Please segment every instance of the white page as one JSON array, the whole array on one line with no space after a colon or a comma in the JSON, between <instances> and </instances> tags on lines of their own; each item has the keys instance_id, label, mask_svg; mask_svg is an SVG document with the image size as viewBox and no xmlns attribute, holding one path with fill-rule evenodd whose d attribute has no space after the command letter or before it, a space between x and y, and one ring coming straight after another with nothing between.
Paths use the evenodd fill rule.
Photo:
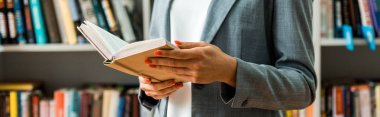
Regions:
<instances>
[{"instance_id":1,"label":"white page","mask_svg":"<svg viewBox=\"0 0 380 117\"><path fill-rule=\"evenodd\" d=\"M96 33L98 33L100 37L99 39L103 42L107 49L113 54L114 54L119 51L122 47L128 44L128 43L124 41L118 37L110 33L99 27L94 24L90 23L92 22L85 21L86 24L96 31Z\"/></svg>"},{"instance_id":2,"label":"white page","mask_svg":"<svg viewBox=\"0 0 380 117\"><path fill-rule=\"evenodd\" d=\"M104 58L108 60L112 59L112 54L107 48L104 44L102 40L97 38L101 38L96 34L97 33L90 28L90 27L85 24L80 24L82 25L78 28L82 29L80 31L84 33L83 35L87 38L89 42L93 45Z\"/></svg>"}]
</instances>

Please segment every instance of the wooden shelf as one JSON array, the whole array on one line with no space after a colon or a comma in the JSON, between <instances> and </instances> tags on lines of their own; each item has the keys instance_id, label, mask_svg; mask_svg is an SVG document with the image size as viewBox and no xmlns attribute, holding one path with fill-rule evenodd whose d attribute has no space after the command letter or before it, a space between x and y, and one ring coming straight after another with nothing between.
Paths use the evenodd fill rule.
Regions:
<instances>
[{"instance_id":1,"label":"wooden shelf","mask_svg":"<svg viewBox=\"0 0 380 117\"><path fill-rule=\"evenodd\" d=\"M346 46L346 41L344 39L340 38L329 39L327 38L322 38L320 42L321 46L324 47L342 46ZM355 46L363 46L367 45L366 39L365 41L363 38L355 38L354 41ZM376 45L380 45L380 39L375 39L375 41Z\"/></svg>"},{"instance_id":2,"label":"wooden shelf","mask_svg":"<svg viewBox=\"0 0 380 117\"><path fill-rule=\"evenodd\" d=\"M34 44L27 44L25 45L8 45L0 46L0 52L82 52L91 51L95 51L95 49L90 44L76 45L57 44L36 45Z\"/></svg>"}]
</instances>

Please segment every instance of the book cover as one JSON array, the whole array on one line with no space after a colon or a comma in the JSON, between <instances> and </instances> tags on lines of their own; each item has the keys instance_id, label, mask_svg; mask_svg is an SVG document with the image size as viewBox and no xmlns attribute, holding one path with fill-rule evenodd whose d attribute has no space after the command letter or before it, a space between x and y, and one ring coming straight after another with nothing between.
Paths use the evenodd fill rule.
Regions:
<instances>
[{"instance_id":1,"label":"book cover","mask_svg":"<svg viewBox=\"0 0 380 117\"><path fill-rule=\"evenodd\" d=\"M62 91L55 91L54 93L55 109L55 117L65 117L64 108L64 102L65 104L64 100L65 96L64 97L64 92Z\"/></svg>"},{"instance_id":2,"label":"book cover","mask_svg":"<svg viewBox=\"0 0 380 117\"><path fill-rule=\"evenodd\" d=\"M25 25L26 33L26 39L27 43L31 44L35 43L35 39L33 25L32 19L30 6L29 4L29 0L23 0L24 14Z\"/></svg>"},{"instance_id":3,"label":"book cover","mask_svg":"<svg viewBox=\"0 0 380 117\"><path fill-rule=\"evenodd\" d=\"M16 27L17 33L16 40L17 38L17 43L21 44L25 44L26 42L25 33L25 29L23 13L23 5L22 0L14 0L14 10L16 21Z\"/></svg>"},{"instance_id":4,"label":"book cover","mask_svg":"<svg viewBox=\"0 0 380 117\"><path fill-rule=\"evenodd\" d=\"M108 26L108 23L107 23L105 14L102 6L100 0L91 0L92 2L92 3L94 10L98 25L102 28L108 31L110 30Z\"/></svg>"},{"instance_id":5,"label":"book cover","mask_svg":"<svg viewBox=\"0 0 380 117\"><path fill-rule=\"evenodd\" d=\"M18 117L18 107L17 98L18 100L17 95L17 91L11 91L9 92L10 106L10 117Z\"/></svg>"},{"instance_id":6,"label":"book cover","mask_svg":"<svg viewBox=\"0 0 380 117\"><path fill-rule=\"evenodd\" d=\"M17 36L16 25L16 21L14 9L14 1L12 0L6 0L7 2L6 9L7 7L7 16L8 20L7 18L8 24L8 43L17 43L16 36Z\"/></svg>"},{"instance_id":7,"label":"book cover","mask_svg":"<svg viewBox=\"0 0 380 117\"><path fill-rule=\"evenodd\" d=\"M45 20L47 31L49 42L50 43L60 43L61 41L61 37L59 31L58 23L56 17L53 1L54 0L44 0L46 1L42 2L42 6Z\"/></svg>"},{"instance_id":8,"label":"book cover","mask_svg":"<svg viewBox=\"0 0 380 117\"><path fill-rule=\"evenodd\" d=\"M2 43L7 43L8 33L8 27L6 11L6 0L0 0L0 34L2 41Z\"/></svg>"},{"instance_id":9,"label":"book cover","mask_svg":"<svg viewBox=\"0 0 380 117\"><path fill-rule=\"evenodd\" d=\"M44 19L42 9L40 4L40 0L30 0L29 2L30 6L32 19L34 31L35 32L35 36L36 44L47 44L48 40L47 38Z\"/></svg>"},{"instance_id":10,"label":"book cover","mask_svg":"<svg viewBox=\"0 0 380 117\"><path fill-rule=\"evenodd\" d=\"M111 0L113 8L114 8L116 18L118 23L119 23L121 34L123 39L128 42L132 42L136 41L136 37L134 33L131 21L127 9L124 8L123 1L121 0Z\"/></svg>"}]
</instances>

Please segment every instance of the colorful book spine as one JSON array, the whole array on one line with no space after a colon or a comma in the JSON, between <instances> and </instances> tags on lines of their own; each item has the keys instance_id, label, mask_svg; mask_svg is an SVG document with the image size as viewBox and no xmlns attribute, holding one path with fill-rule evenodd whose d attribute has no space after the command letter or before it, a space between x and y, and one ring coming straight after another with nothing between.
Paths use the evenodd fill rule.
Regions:
<instances>
[{"instance_id":1,"label":"colorful book spine","mask_svg":"<svg viewBox=\"0 0 380 117\"><path fill-rule=\"evenodd\" d=\"M373 22L373 24L375 31L378 34L376 35L380 35L380 3L374 0L369 0L369 2L371 13L372 18Z\"/></svg>"},{"instance_id":2,"label":"colorful book spine","mask_svg":"<svg viewBox=\"0 0 380 117\"><path fill-rule=\"evenodd\" d=\"M65 99L64 92L62 91L58 91L54 92L55 110L54 108L55 112L55 117L65 117L64 108L64 97Z\"/></svg>"},{"instance_id":3,"label":"colorful book spine","mask_svg":"<svg viewBox=\"0 0 380 117\"><path fill-rule=\"evenodd\" d=\"M25 29L23 13L23 7L22 0L14 0L14 6L15 4L14 10L16 18L16 24L17 36L16 38L18 43L20 44L24 44L26 43L25 34Z\"/></svg>"},{"instance_id":4,"label":"colorful book spine","mask_svg":"<svg viewBox=\"0 0 380 117\"><path fill-rule=\"evenodd\" d=\"M85 20L92 22L90 23L98 24L97 21L94 10L93 6L91 2L91 0L79 0L81 11L84 19L87 19Z\"/></svg>"},{"instance_id":5,"label":"colorful book spine","mask_svg":"<svg viewBox=\"0 0 380 117\"><path fill-rule=\"evenodd\" d=\"M78 1L76 0L69 0L70 11L72 18L73 21L75 26L79 26L81 23L82 19L82 15L79 9ZM78 30L75 30L77 35L76 34L77 38L76 36L77 42L78 44L82 44L86 42L84 38L79 32Z\"/></svg>"},{"instance_id":6,"label":"colorful book spine","mask_svg":"<svg viewBox=\"0 0 380 117\"><path fill-rule=\"evenodd\" d=\"M100 0L92 0L93 7L95 12L96 18L99 26L104 29L108 31L109 31L109 28L107 23L106 18L104 11L100 2Z\"/></svg>"},{"instance_id":7,"label":"colorful book spine","mask_svg":"<svg viewBox=\"0 0 380 117\"><path fill-rule=\"evenodd\" d=\"M27 43L31 43L29 44L35 43L35 39L34 35L33 24L32 20L31 11L29 3L29 0L23 0L24 8L24 15L25 21L26 35L26 39Z\"/></svg>"},{"instance_id":8,"label":"colorful book spine","mask_svg":"<svg viewBox=\"0 0 380 117\"><path fill-rule=\"evenodd\" d=\"M343 21L342 14L342 1L340 0L334 0L334 21L335 19L334 28L335 32L334 34L336 35L333 35L337 38L342 37L342 27L343 23L342 19Z\"/></svg>"},{"instance_id":9,"label":"colorful book spine","mask_svg":"<svg viewBox=\"0 0 380 117\"><path fill-rule=\"evenodd\" d=\"M119 105L118 103L117 117L124 117L124 113L123 115L125 108L126 104L125 106L125 98L122 96L119 97L119 103L118 101Z\"/></svg>"},{"instance_id":10,"label":"colorful book spine","mask_svg":"<svg viewBox=\"0 0 380 117\"><path fill-rule=\"evenodd\" d=\"M54 4L58 21L62 23L58 23L60 28L62 38L63 42L71 45L76 44L77 44L77 36L76 31L74 27L74 22L73 24L72 17L70 12L69 1L67 0L53 0Z\"/></svg>"},{"instance_id":11,"label":"colorful book spine","mask_svg":"<svg viewBox=\"0 0 380 117\"><path fill-rule=\"evenodd\" d=\"M16 20L14 10L14 1L12 0L7 0L7 4L6 8L7 8L8 27L9 31L8 34L9 32L8 39L9 43L14 43L18 42L16 40L17 33L16 28Z\"/></svg>"},{"instance_id":12,"label":"colorful book spine","mask_svg":"<svg viewBox=\"0 0 380 117\"><path fill-rule=\"evenodd\" d=\"M123 39L128 42L132 42L136 41L136 37L134 33L131 21L127 10L129 9L125 9L123 5L123 0L111 0L113 8L114 8L116 19L117 17L117 22L119 23L120 29L122 36Z\"/></svg>"},{"instance_id":13,"label":"colorful book spine","mask_svg":"<svg viewBox=\"0 0 380 117\"><path fill-rule=\"evenodd\" d=\"M37 95L33 94L31 97L31 101L32 99L31 103L32 107L31 112L32 117L40 117L39 111L39 107L40 97Z\"/></svg>"},{"instance_id":14,"label":"colorful book spine","mask_svg":"<svg viewBox=\"0 0 380 117\"><path fill-rule=\"evenodd\" d=\"M116 33L118 30L117 24L115 19L114 14L112 11L111 7L110 2L109 0L102 0L101 3L102 1L102 5L106 18L106 19L108 23L109 31L113 33Z\"/></svg>"},{"instance_id":15,"label":"colorful book spine","mask_svg":"<svg viewBox=\"0 0 380 117\"><path fill-rule=\"evenodd\" d=\"M18 117L18 111L17 96L17 92L15 91L11 91L9 92L10 100L10 117Z\"/></svg>"},{"instance_id":16,"label":"colorful book spine","mask_svg":"<svg viewBox=\"0 0 380 117\"><path fill-rule=\"evenodd\" d=\"M42 9L40 4L40 0L30 0L30 5L31 11L34 27L35 34L36 38L36 44L45 44L47 43L47 39L45 27L43 14Z\"/></svg>"},{"instance_id":17,"label":"colorful book spine","mask_svg":"<svg viewBox=\"0 0 380 117\"><path fill-rule=\"evenodd\" d=\"M353 33L352 29L352 25L350 23L350 13L349 0L342 0L342 8L343 20L342 31L343 37L346 41L346 46L347 50L352 51L354 50Z\"/></svg>"},{"instance_id":18,"label":"colorful book spine","mask_svg":"<svg viewBox=\"0 0 380 117\"><path fill-rule=\"evenodd\" d=\"M362 30L364 38L366 39L368 44L368 48L373 51L377 50L376 49L376 45L374 39L375 35L374 33L373 24L370 11L369 4L368 0L358 0L359 5L360 9L361 18L362 22Z\"/></svg>"},{"instance_id":19,"label":"colorful book spine","mask_svg":"<svg viewBox=\"0 0 380 117\"><path fill-rule=\"evenodd\" d=\"M23 111L22 110L21 96L21 93L23 92L19 91L17 93L17 107L18 115L19 117L22 116Z\"/></svg>"},{"instance_id":20,"label":"colorful book spine","mask_svg":"<svg viewBox=\"0 0 380 117\"><path fill-rule=\"evenodd\" d=\"M43 11L46 25L49 42L50 43L57 43L61 42L60 35L59 31L58 24L56 17L55 12L53 1L54 0L46 0L42 2L43 7Z\"/></svg>"},{"instance_id":21,"label":"colorful book spine","mask_svg":"<svg viewBox=\"0 0 380 117\"><path fill-rule=\"evenodd\" d=\"M5 43L7 39L8 31L7 21L6 14L6 1L4 0L0 0L0 34L2 41L2 43Z\"/></svg>"}]
</instances>

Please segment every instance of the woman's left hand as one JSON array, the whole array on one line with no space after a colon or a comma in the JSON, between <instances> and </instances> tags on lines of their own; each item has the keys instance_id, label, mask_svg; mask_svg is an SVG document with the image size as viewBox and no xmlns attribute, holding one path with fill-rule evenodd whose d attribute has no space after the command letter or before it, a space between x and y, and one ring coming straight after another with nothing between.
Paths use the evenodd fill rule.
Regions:
<instances>
[{"instance_id":1,"label":"woman's left hand","mask_svg":"<svg viewBox=\"0 0 380 117\"><path fill-rule=\"evenodd\" d=\"M237 63L235 58L228 55L223 52L217 47L213 45L207 43L201 42L182 42L176 41L177 46L181 49L169 50L158 50L153 53L158 57L149 58L145 61L151 68L173 73L177 75L182 80L200 84L207 84L215 82L222 82L227 84L235 88L236 77L235 79L236 69Z\"/></svg>"}]
</instances>

